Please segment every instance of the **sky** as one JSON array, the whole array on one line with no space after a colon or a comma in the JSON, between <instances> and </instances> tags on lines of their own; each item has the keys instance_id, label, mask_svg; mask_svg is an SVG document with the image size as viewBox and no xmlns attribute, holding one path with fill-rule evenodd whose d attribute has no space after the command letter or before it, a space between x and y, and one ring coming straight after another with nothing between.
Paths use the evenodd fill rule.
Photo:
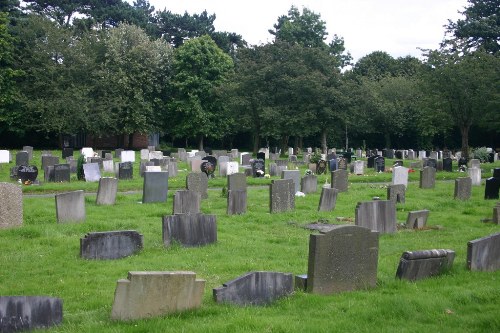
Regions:
<instances>
[{"instance_id":1,"label":"sky","mask_svg":"<svg viewBox=\"0 0 500 333\"><path fill-rule=\"evenodd\" d=\"M276 23L279 16L286 15L292 4L301 11L306 8L320 15L326 25L328 34L326 42L330 42L334 34L344 38L346 50L350 52L355 61L374 51L385 51L395 58L410 55L420 58L422 52L417 48L430 49L437 49L444 36L444 26L450 18L453 22L462 16L458 13L467 5L467 0L255 0L249 1L221 0L149 0L150 4L157 10L167 9L174 13L182 14L186 11L190 14L198 14L205 10L210 14L216 14L214 25L217 31L234 32L241 35L250 45L258 45L273 41L273 36L267 32Z\"/></svg>"}]
</instances>

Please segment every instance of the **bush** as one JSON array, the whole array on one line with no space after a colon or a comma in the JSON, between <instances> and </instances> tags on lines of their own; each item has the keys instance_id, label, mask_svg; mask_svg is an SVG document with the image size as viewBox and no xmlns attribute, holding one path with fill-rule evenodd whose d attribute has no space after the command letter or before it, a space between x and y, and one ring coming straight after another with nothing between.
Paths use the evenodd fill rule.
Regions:
<instances>
[{"instance_id":1,"label":"bush","mask_svg":"<svg viewBox=\"0 0 500 333\"><path fill-rule=\"evenodd\" d=\"M485 163L489 162L489 154L486 147L481 147L473 150L473 154L472 154L475 159L479 159L481 163Z\"/></svg>"},{"instance_id":2,"label":"bush","mask_svg":"<svg viewBox=\"0 0 500 333\"><path fill-rule=\"evenodd\" d=\"M77 179L80 180L85 180L84 172L83 169L83 164L86 164L84 155L80 155L77 161Z\"/></svg>"}]
</instances>

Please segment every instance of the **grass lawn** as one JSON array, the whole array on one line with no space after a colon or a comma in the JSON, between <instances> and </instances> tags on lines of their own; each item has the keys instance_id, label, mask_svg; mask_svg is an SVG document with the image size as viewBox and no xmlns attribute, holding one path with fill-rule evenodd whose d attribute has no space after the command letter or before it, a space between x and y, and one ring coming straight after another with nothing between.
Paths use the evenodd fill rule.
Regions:
<instances>
[{"instance_id":1,"label":"grass lawn","mask_svg":"<svg viewBox=\"0 0 500 333\"><path fill-rule=\"evenodd\" d=\"M435 189L419 189L418 184L418 171L410 174L410 182L406 194L406 204L397 204L397 220L404 223L409 210L429 209L428 229L418 231L401 230L394 234L380 236L379 245L378 280L376 288L325 296L297 292L266 307L239 307L214 303L211 289L248 272L265 270L303 274L307 273L308 247L310 231L302 226L320 220L338 224L337 217L354 219L355 204L376 197L386 198L385 184L391 181L391 173L376 174L371 170L367 176L349 176L349 192L339 194L335 210L331 212L317 212L320 192L296 198L296 209L291 213L269 214L269 179L246 179L251 186L248 191L248 213L237 216L226 216L226 200L220 192L226 181L220 177L209 181L209 198L201 202L202 213L217 215L218 240L216 244L199 248L163 247L161 227L162 216L172 213L172 198L175 190L185 187L186 164L179 163L179 176L169 180L169 195L166 203L141 204L142 180L136 163L133 180L120 182L116 205L112 206L95 206L96 183L71 182L66 184L45 184L23 188L24 194L61 192L80 189L90 192L86 197L86 222L78 224L56 224L54 196L24 196L24 224L21 228L0 229L0 296L44 295L62 298L65 317L62 325L43 331L52 332L431 332L500 332L500 272L471 272L466 269L467 241L500 232L500 226L480 221L484 218L491 218L495 200L484 200L484 185L473 187L472 199L464 202L453 200L454 179L465 174L439 172ZM111 321L110 316L117 279L126 278L128 271L194 271L198 278L207 280L201 309L162 317L126 322ZM87 232L135 229L144 235L144 248L140 253L123 259L102 261L84 260L79 257L79 241ZM415 282L394 279L399 259L404 250L455 249L456 257L452 270L441 276ZM8 169L11 165L0 165L0 180L9 182ZM483 177L490 177L492 168L500 164L483 164ZM323 184L329 177L321 175L318 184Z\"/></svg>"}]
</instances>

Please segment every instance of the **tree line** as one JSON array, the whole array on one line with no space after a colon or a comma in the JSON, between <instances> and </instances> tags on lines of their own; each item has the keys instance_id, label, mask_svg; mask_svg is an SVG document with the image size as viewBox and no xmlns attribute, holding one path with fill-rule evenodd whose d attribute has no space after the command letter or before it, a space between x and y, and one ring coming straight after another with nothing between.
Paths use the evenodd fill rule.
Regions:
<instances>
[{"instance_id":1,"label":"tree line","mask_svg":"<svg viewBox=\"0 0 500 333\"><path fill-rule=\"evenodd\" d=\"M177 140L195 140L200 148L206 143L229 146L238 138L244 137L254 150L271 143L280 147L309 145L314 146L361 147L370 146L429 148L460 148L468 152L470 132L480 133L482 143L492 144L499 138L500 116L498 111L499 95L499 17L500 0L469 0L463 11L463 18L446 26L442 46L435 50L423 50L424 60L409 56L394 58L384 51L374 51L353 64L342 37L335 35L330 39L320 15L306 8L301 11L292 6L286 15L280 16L269 31L275 41L259 45L248 45L242 36L229 32L216 32L214 26L216 14L175 14L167 10L157 11L145 0L136 0L132 5L124 1L67 0L29 1L3 0L0 4L0 134L22 136L34 132L50 136L83 132L99 136L119 135L124 138L133 134L159 132L170 142ZM462 142L455 142L457 131Z\"/></svg>"}]
</instances>

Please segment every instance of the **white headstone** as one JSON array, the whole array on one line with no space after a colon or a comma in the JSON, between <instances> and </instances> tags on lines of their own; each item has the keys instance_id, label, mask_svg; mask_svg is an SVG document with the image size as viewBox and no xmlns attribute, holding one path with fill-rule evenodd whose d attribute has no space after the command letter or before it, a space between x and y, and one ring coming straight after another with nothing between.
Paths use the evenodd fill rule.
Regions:
<instances>
[{"instance_id":1,"label":"white headstone","mask_svg":"<svg viewBox=\"0 0 500 333\"><path fill-rule=\"evenodd\" d=\"M161 171L161 166L146 166L146 170L144 171L149 172L161 172L162 170Z\"/></svg>"},{"instance_id":2,"label":"white headstone","mask_svg":"<svg viewBox=\"0 0 500 333\"><path fill-rule=\"evenodd\" d=\"M94 153L93 148L85 147L81 149L81 153L85 158L86 159L92 157L94 157Z\"/></svg>"},{"instance_id":3,"label":"white headstone","mask_svg":"<svg viewBox=\"0 0 500 333\"><path fill-rule=\"evenodd\" d=\"M227 175L232 175L230 174L238 173L239 171L239 166L238 162L227 162Z\"/></svg>"},{"instance_id":4,"label":"white headstone","mask_svg":"<svg viewBox=\"0 0 500 333\"><path fill-rule=\"evenodd\" d=\"M149 160L156 159L163 159L164 155L163 157L163 152L161 151L152 151L150 152L149 153Z\"/></svg>"},{"instance_id":5,"label":"white headstone","mask_svg":"<svg viewBox=\"0 0 500 333\"><path fill-rule=\"evenodd\" d=\"M149 161L149 149L142 149L141 148L140 153L141 160Z\"/></svg>"},{"instance_id":6,"label":"white headstone","mask_svg":"<svg viewBox=\"0 0 500 333\"><path fill-rule=\"evenodd\" d=\"M112 160L104 160L103 163L103 170L106 172L114 172L114 161Z\"/></svg>"},{"instance_id":7,"label":"white headstone","mask_svg":"<svg viewBox=\"0 0 500 333\"><path fill-rule=\"evenodd\" d=\"M420 160L422 160L427 157L426 155L426 151L422 150L420 151L419 152L419 156L418 156Z\"/></svg>"},{"instance_id":8,"label":"white headstone","mask_svg":"<svg viewBox=\"0 0 500 333\"><path fill-rule=\"evenodd\" d=\"M359 175L363 175L364 173L364 161L359 160L355 160L357 161L354 161L354 174Z\"/></svg>"},{"instance_id":9,"label":"white headstone","mask_svg":"<svg viewBox=\"0 0 500 333\"><path fill-rule=\"evenodd\" d=\"M392 184L395 185L402 184L406 187L407 187L408 181L408 171L409 169L403 166L398 166L393 168L392 175Z\"/></svg>"},{"instance_id":10,"label":"white headstone","mask_svg":"<svg viewBox=\"0 0 500 333\"><path fill-rule=\"evenodd\" d=\"M9 163L10 161L10 152L7 150L0 150L0 163Z\"/></svg>"},{"instance_id":11,"label":"white headstone","mask_svg":"<svg viewBox=\"0 0 500 333\"><path fill-rule=\"evenodd\" d=\"M472 185L475 186L480 186L481 184L481 169L479 168L470 168L466 171L468 171L468 174L472 181Z\"/></svg>"},{"instance_id":12,"label":"white headstone","mask_svg":"<svg viewBox=\"0 0 500 333\"><path fill-rule=\"evenodd\" d=\"M202 160L201 159L201 158L197 159L192 159L191 162L191 171L196 173L200 173L201 171L201 169L200 168L202 163L206 161Z\"/></svg>"},{"instance_id":13,"label":"white headstone","mask_svg":"<svg viewBox=\"0 0 500 333\"><path fill-rule=\"evenodd\" d=\"M289 157L290 155L294 155L294 151L292 147L289 147L288 149L288 153Z\"/></svg>"},{"instance_id":14,"label":"white headstone","mask_svg":"<svg viewBox=\"0 0 500 333\"><path fill-rule=\"evenodd\" d=\"M121 162L135 162L135 152L131 150L121 151Z\"/></svg>"}]
</instances>

